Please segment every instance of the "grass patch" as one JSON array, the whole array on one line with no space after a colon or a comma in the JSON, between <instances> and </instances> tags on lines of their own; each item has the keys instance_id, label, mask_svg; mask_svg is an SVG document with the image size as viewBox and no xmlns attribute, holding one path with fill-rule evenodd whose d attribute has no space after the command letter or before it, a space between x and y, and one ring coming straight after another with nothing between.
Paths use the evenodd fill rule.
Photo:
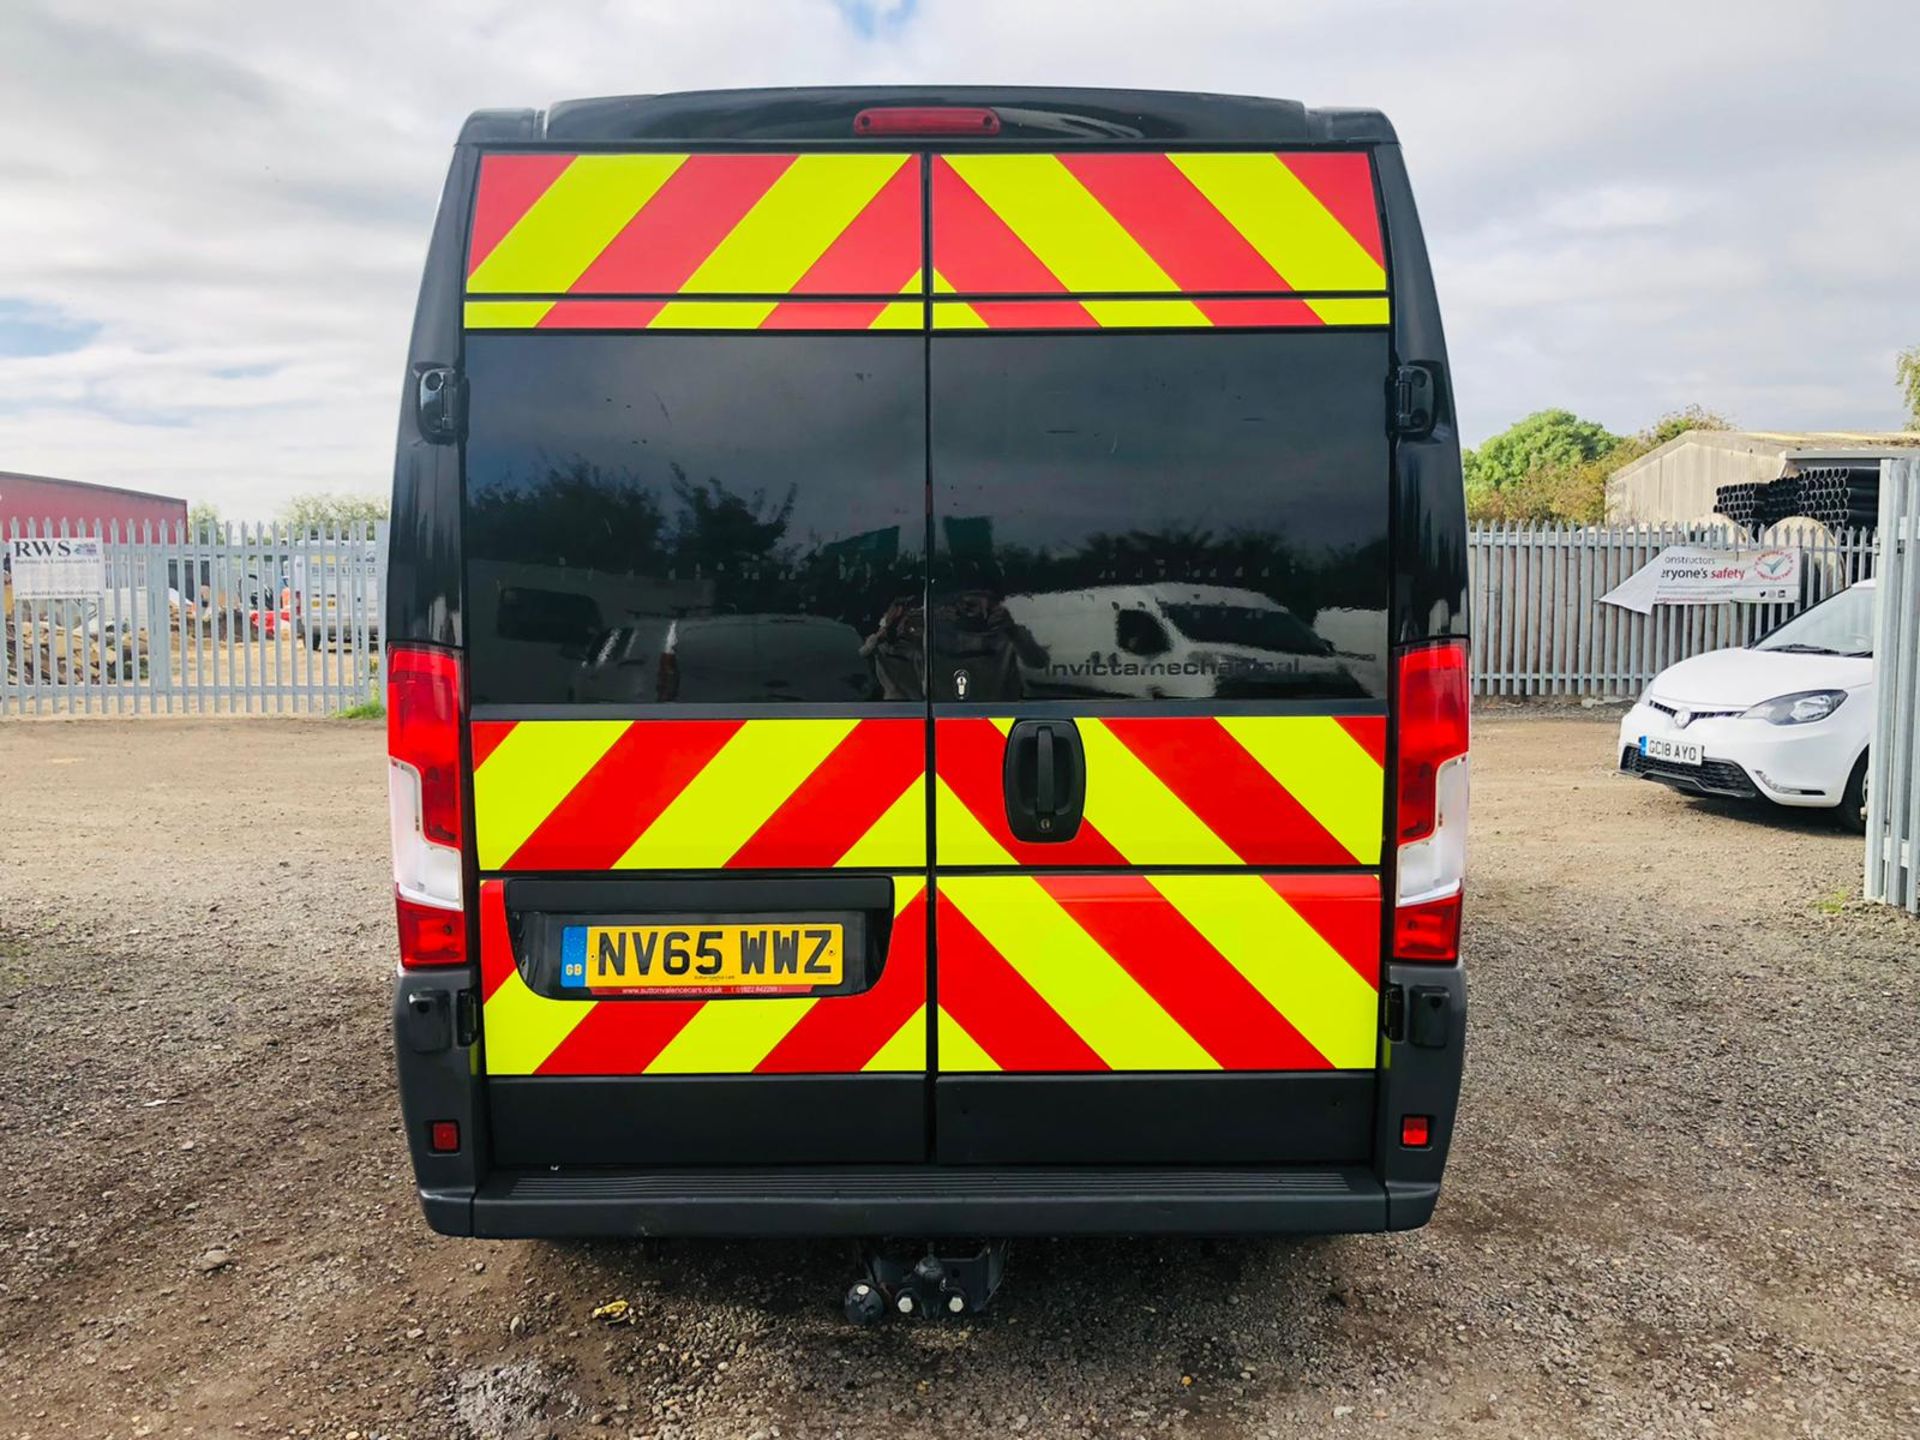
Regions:
<instances>
[{"instance_id":1,"label":"grass patch","mask_svg":"<svg viewBox=\"0 0 1920 1440\"><path fill-rule=\"evenodd\" d=\"M372 700L334 712L332 718L343 720L367 720L384 718L386 713L384 706L381 702Z\"/></svg>"},{"instance_id":2,"label":"grass patch","mask_svg":"<svg viewBox=\"0 0 1920 1440\"><path fill-rule=\"evenodd\" d=\"M1814 910L1821 914L1830 916L1839 915L1847 909L1851 899L1851 891L1845 888L1836 888L1823 895L1813 903Z\"/></svg>"}]
</instances>

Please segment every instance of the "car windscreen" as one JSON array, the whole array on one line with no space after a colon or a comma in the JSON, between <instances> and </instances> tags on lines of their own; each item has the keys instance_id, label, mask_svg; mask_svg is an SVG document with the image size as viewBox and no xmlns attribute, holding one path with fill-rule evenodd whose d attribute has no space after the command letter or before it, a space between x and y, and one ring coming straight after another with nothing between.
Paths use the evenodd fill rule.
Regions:
<instances>
[{"instance_id":1,"label":"car windscreen","mask_svg":"<svg viewBox=\"0 0 1920 1440\"><path fill-rule=\"evenodd\" d=\"M1281 653L1318 654L1332 647L1283 610L1238 605L1195 603L1168 603L1161 608L1169 621L1188 638L1200 642L1251 647Z\"/></svg>"},{"instance_id":2,"label":"car windscreen","mask_svg":"<svg viewBox=\"0 0 1920 1440\"><path fill-rule=\"evenodd\" d=\"M1795 653L1835 654L1865 658L1872 657L1874 643L1876 587L1856 585L1828 599L1787 622L1756 643L1754 648Z\"/></svg>"},{"instance_id":3,"label":"car windscreen","mask_svg":"<svg viewBox=\"0 0 1920 1440\"><path fill-rule=\"evenodd\" d=\"M888 617L918 607L924 579L924 378L922 341L908 335L472 334L465 361L471 396L464 521L471 699L477 704L625 703L856 704L894 697L875 639Z\"/></svg>"}]
</instances>

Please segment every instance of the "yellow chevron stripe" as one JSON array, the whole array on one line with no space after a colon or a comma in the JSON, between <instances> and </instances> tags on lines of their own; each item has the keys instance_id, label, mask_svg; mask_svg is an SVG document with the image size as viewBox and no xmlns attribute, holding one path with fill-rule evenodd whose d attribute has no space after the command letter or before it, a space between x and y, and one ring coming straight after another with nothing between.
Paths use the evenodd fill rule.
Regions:
<instances>
[{"instance_id":1,"label":"yellow chevron stripe","mask_svg":"<svg viewBox=\"0 0 1920 1440\"><path fill-rule=\"evenodd\" d=\"M641 154L593 154L577 156L480 264L468 281L468 293L554 293L567 291L687 158L684 154Z\"/></svg>"},{"instance_id":2,"label":"yellow chevron stripe","mask_svg":"<svg viewBox=\"0 0 1920 1440\"><path fill-rule=\"evenodd\" d=\"M924 873L900 874L889 877L893 882L894 889L893 904L893 913L897 917L904 912L908 905L926 890L927 880Z\"/></svg>"},{"instance_id":3,"label":"yellow chevron stripe","mask_svg":"<svg viewBox=\"0 0 1920 1440\"><path fill-rule=\"evenodd\" d=\"M1338 298L1309 300L1305 302L1323 322L1329 325L1356 326L1387 326L1390 322L1390 301L1384 297L1374 298Z\"/></svg>"},{"instance_id":4,"label":"yellow chevron stripe","mask_svg":"<svg viewBox=\"0 0 1920 1440\"><path fill-rule=\"evenodd\" d=\"M1117 739L1101 720L1082 718L1078 724L1088 767L1084 816L1131 864L1153 863L1239 865L1241 859L1141 761Z\"/></svg>"},{"instance_id":5,"label":"yellow chevron stripe","mask_svg":"<svg viewBox=\"0 0 1920 1440\"><path fill-rule=\"evenodd\" d=\"M936 778L935 805L936 857L942 866L992 866L1013 865L1017 863L972 813L944 779Z\"/></svg>"},{"instance_id":6,"label":"yellow chevron stripe","mask_svg":"<svg viewBox=\"0 0 1920 1440\"><path fill-rule=\"evenodd\" d=\"M869 330L917 330L923 327L923 302L915 301L890 302L868 326Z\"/></svg>"},{"instance_id":7,"label":"yellow chevron stripe","mask_svg":"<svg viewBox=\"0 0 1920 1440\"><path fill-rule=\"evenodd\" d=\"M757 329L775 309L778 301L669 301L648 323L647 329L673 330Z\"/></svg>"},{"instance_id":8,"label":"yellow chevron stripe","mask_svg":"<svg viewBox=\"0 0 1920 1440\"><path fill-rule=\"evenodd\" d=\"M696 869L721 867L852 731L857 721L850 719L748 720L620 858L613 868L667 867Z\"/></svg>"},{"instance_id":9,"label":"yellow chevron stripe","mask_svg":"<svg viewBox=\"0 0 1920 1440\"><path fill-rule=\"evenodd\" d=\"M941 1008L937 1013L939 1070L943 1073L972 1073L999 1072L1002 1068L945 1009Z\"/></svg>"},{"instance_id":10,"label":"yellow chevron stripe","mask_svg":"<svg viewBox=\"0 0 1920 1440\"><path fill-rule=\"evenodd\" d=\"M1041 154L949 155L945 157L954 169L1069 291L1175 291L1178 285L1061 162L1058 156Z\"/></svg>"},{"instance_id":11,"label":"yellow chevron stripe","mask_svg":"<svg viewBox=\"0 0 1920 1440\"><path fill-rule=\"evenodd\" d=\"M583 720L556 724L523 723L516 726L473 774L477 858L481 869L500 869L587 774L632 722Z\"/></svg>"},{"instance_id":12,"label":"yellow chevron stripe","mask_svg":"<svg viewBox=\"0 0 1920 1440\"><path fill-rule=\"evenodd\" d=\"M938 330L980 330L989 328L987 322L971 304L959 301L937 302L932 308L932 326Z\"/></svg>"},{"instance_id":13,"label":"yellow chevron stripe","mask_svg":"<svg viewBox=\"0 0 1920 1440\"><path fill-rule=\"evenodd\" d=\"M537 994L525 985L517 972L505 978L483 1005L483 1029L486 1072L493 1075L532 1075L596 1006L587 1002L560 1002Z\"/></svg>"},{"instance_id":14,"label":"yellow chevron stripe","mask_svg":"<svg viewBox=\"0 0 1920 1440\"><path fill-rule=\"evenodd\" d=\"M644 1069L646 1074L738 1074L752 1071L818 1001L815 997L793 998L749 998L707 1001Z\"/></svg>"},{"instance_id":15,"label":"yellow chevron stripe","mask_svg":"<svg viewBox=\"0 0 1920 1440\"><path fill-rule=\"evenodd\" d=\"M923 774L914 779L869 829L836 863L838 867L849 868L925 864L927 851L925 781ZM899 882L896 882L896 910L899 905Z\"/></svg>"},{"instance_id":16,"label":"yellow chevron stripe","mask_svg":"<svg viewBox=\"0 0 1920 1440\"><path fill-rule=\"evenodd\" d=\"M1169 158L1294 290L1381 290L1386 286L1385 271L1276 155L1257 153L1175 153Z\"/></svg>"},{"instance_id":17,"label":"yellow chevron stripe","mask_svg":"<svg viewBox=\"0 0 1920 1440\"><path fill-rule=\"evenodd\" d=\"M922 1004L861 1068L866 1073L924 1071L927 1067L926 1006Z\"/></svg>"},{"instance_id":18,"label":"yellow chevron stripe","mask_svg":"<svg viewBox=\"0 0 1920 1440\"><path fill-rule=\"evenodd\" d=\"M1335 1068L1370 1069L1377 1063L1378 994L1350 964L1261 877L1244 875L1155 875L1149 881Z\"/></svg>"},{"instance_id":19,"label":"yellow chevron stripe","mask_svg":"<svg viewBox=\"0 0 1920 1440\"><path fill-rule=\"evenodd\" d=\"M1378 864L1382 843L1384 778L1382 767L1333 717L1309 716L1277 717L1222 716L1219 723L1361 864Z\"/></svg>"},{"instance_id":20,"label":"yellow chevron stripe","mask_svg":"<svg viewBox=\"0 0 1920 1440\"><path fill-rule=\"evenodd\" d=\"M534 301L469 301L464 302L463 323L467 329L519 329L536 327L556 303L550 300Z\"/></svg>"},{"instance_id":21,"label":"yellow chevron stripe","mask_svg":"<svg viewBox=\"0 0 1920 1440\"><path fill-rule=\"evenodd\" d=\"M910 158L902 154L817 154L800 154L694 272L682 288L685 293L787 293Z\"/></svg>"},{"instance_id":22,"label":"yellow chevron stripe","mask_svg":"<svg viewBox=\"0 0 1920 1440\"><path fill-rule=\"evenodd\" d=\"M1172 327L1210 327L1212 322L1196 303L1184 300L1087 300L1080 302L1101 327L1153 328Z\"/></svg>"},{"instance_id":23,"label":"yellow chevron stripe","mask_svg":"<svg viewBox=\"0 0 1920 1440\"><path fill-rule=\"evenodd\" d=\"M1113 1070L1218 1070L1218 1063L1029 876L968 877L944 879L940 889L1035 991Z\"/></svg>"}]
</instances>

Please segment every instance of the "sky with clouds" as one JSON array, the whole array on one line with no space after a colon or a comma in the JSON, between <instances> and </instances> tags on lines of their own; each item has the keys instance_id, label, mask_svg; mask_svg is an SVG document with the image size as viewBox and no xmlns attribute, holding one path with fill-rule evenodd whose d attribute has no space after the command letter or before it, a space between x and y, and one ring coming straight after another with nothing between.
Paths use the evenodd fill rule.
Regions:
<instances>
[{"instance_id":1,"label":"sky with clouds","mask_svg":"<svg viewBox=\"0 0 1920 1440\"><path fill-rule=\"evenodd\" d=\"M1143 86L1259 94L1386 109L1403 139L1433 254L1468 441L1544 405L1566 405L1622 431L1695 401L1757 429L1889 429L1900 421L1893 357L1920 340L1920 15L1912 0L1609 1L1189 0L544 0L268 5L192 0L4 0L0 5L0 445L0 468L124 484L216 502L229 517L264 518L295 492L385 490L414 289L451 142L466 112L590 95L731 86L922 81Z\"/></svg>"}]
</instances>

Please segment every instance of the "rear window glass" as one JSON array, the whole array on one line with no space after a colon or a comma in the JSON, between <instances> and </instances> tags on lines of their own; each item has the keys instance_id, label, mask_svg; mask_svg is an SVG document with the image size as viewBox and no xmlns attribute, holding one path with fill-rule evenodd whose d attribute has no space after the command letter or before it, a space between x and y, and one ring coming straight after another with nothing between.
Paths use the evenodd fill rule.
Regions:
<instances>
[{"instance_id":1,"label":"rear window glass","mask_svg":"<svg viewBox=\"0 0 1920 1440\"><path fill-rule=\"evenodd\" d=\"M1286 333L958 336L933 341L931 409L935 556L931 681L936 699L986 703L1009 698L1193 699L1376 698L1385 696L1389 565L1389 460L1384 411L1388 351L1384 333Z\"/></svg>"},{"instance_id":2,"label":"rear window glass","mask_svg":"<svg viewBox=\"0 0 1920 1440\"><path fill-rule=\"evenodd\" d=\"M471 698L478 704L594 703L856 704L896 697L878 638L887 618L917 608L924 582L924 342L915 337L790 335L486 335L469 335L466 368L472 390L465 521Z\"/></svg>"}]
</instances>

